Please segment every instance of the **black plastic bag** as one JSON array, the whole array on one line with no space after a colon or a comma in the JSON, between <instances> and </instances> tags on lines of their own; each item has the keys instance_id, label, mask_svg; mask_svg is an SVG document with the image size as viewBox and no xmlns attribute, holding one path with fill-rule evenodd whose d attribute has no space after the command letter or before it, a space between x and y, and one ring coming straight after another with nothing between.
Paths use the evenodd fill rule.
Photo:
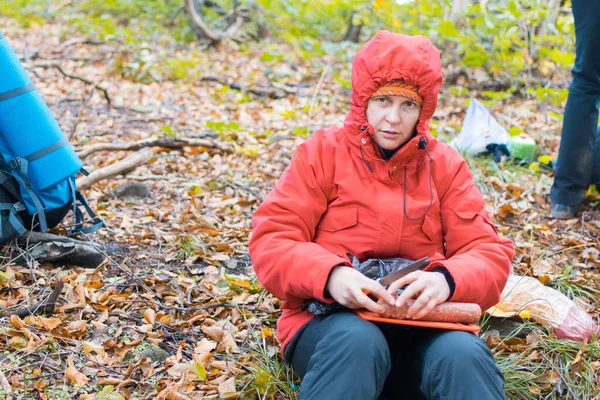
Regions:
<instances>
[{"instance_id":1,"label":"black plastic bag","mask_svg":"<svg viewBox=\"0 0 600 400\"><path fill-rule=\"evenodd\" d=\"M367 259L361 263L354 255L348 253L352 266L364 275L371 279L377 280L394 272L404 268L412 264L414 260L396 257L383 259ZM348 308L336 302L328 304L314 299L303 300L301 310L307 310L312 314L316 316L324 316L348 309Z\"/></svg>"}]
</instances>

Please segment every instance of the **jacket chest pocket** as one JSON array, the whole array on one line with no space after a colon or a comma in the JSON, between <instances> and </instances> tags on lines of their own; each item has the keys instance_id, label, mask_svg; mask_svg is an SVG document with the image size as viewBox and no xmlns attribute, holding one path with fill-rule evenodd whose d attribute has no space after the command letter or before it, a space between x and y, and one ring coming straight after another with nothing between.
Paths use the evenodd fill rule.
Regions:
<instances>
[{"instance_id":1,"label":"jacket chest pocket","mask_svg":"<svg viewBox=\"0 0 600 400\"><path fill-rule=\"evenodd\" d=\"M441 216L437 214L430 212L425 215L421 228L423 232L431 242L442 243L443 239L443 232Z\"/></svg>"},{"instance_id":2,"label":"jacket chest pocket","mask_svg":"<svg viewBox=\"0 0 600 400\"><path fill-rule=\"evenodd\" d=\"M324 213L318 226L318 230L329 232L336 232L357 225L358 221L358 205L350 205L334 208L330 208Z\"/></svg>"}]
</instances>

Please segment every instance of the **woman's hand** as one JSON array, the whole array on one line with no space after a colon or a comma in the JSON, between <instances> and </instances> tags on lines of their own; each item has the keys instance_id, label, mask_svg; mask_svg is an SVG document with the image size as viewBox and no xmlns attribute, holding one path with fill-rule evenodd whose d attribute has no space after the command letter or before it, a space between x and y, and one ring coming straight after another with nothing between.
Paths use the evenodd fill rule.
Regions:
<instances>
[{"instance_id":1,"label":"woman's hand","mask_svg":"<svg viewBox=\"0 0 600 400\"><path fill-rule=\"evenodd\" d=\"M419 319L426 315L437 305L446 301L450 295L450 289L444 275L439 272L415 271L399 279L391 284L388 289L389 294L395 293L400 288L406 285L409 285L396 300L395 307L401 307L405 305L408 299L412 298L416 299L412 306L408 310L406 318Z\"/></svg>"},{"instance_id":2,"label":"woman's hand","mask_svg":"<svg viewBox=\"0 0 600 400\"><path fill-rule=\"evenodd\" d=\"M389 293L385 289L382 285L375 281L366 277L360 272L353 268L345 266L337 266L332 271L327 284L327 289L333 299L342 305L351 309L356 309L363 308L376 313L383 313L384 308L366 295L371 294L385 301L391 305L394 305L394 297Z\"/></svg>"}]
</instances>

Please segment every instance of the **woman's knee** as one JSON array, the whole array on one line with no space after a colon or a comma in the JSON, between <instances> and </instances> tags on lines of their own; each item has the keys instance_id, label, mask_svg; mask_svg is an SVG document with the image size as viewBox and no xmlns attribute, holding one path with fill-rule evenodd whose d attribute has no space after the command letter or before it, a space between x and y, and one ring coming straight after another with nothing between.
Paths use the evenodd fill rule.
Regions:
<instances>
[{"instance_id":1,"label":"woman's knee","mask_svg":"<svg viewBox=\"0 0 600 400\"><path fill-rule=\"evenodd\" d=\"M335 329L331 331L329 340L332 341L331 346L336 348L338 352L352 355L356 358L362 360L366 357L389 362L390 357L388 345L384 335L378 327L372 323L364 320L352 313L341 313L334 316L337 320Z\"/></svg>"},{"instance_id":2,"label":"woman's knee","mask_svg":"<svg viewBox=\"0 0 600 400\"><path fill-rule=\"evenodd\" d=\"M449 331L438 336L429 343L426 350L426 362L432 362L459 366L464 367L471 366L475 367L488 366L495 366L494 358L487 347L480 338L470 333L459 331Z\"/></svg>"}]
</instances>

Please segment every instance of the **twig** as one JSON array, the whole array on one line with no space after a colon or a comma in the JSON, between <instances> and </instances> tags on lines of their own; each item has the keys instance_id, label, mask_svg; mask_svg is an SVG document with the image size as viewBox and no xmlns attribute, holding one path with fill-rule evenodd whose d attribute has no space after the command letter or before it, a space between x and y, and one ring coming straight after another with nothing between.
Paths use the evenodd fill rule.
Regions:
<instances>
[{"instance_id":1,"label":"twig","mask_svg":"<svg viewBox=\"0 0 600 400\"><path fill-rule=\"evenodd\" d=\"M255 191L245 186L232 182L231 182L224 178L222 178L222 181L227 185L233 188L234 189L241 189L246 191L252 194L253 195L262 203L263 199L263 197Z\"/></svg>"},{"instance_id":2,"label":"twig","mask_svg":"<svg viewBox=\"0 0 600 400\"><path fill-rule=\"evenodd\" d=\"M103 41L90 39L88 38L73 38L66 41L60 45L57 49L52 52L56 53L60 53L66 48L76 44L81 44L100 45L106 43Z\"/></svg>"},{"instance_id":3,"label":"twig","mask_svg":"<svg viewBox=\"0 0 600 400\"><path fill-rule=\"evenodd\" d=\"M44 301L23 309L18 310L10 314L12 315L16 315L22 318L29 315L40 314L52 314L54 311L56 305L56 301L62 290L64 286L64 282L59 280L56 285L54 289L50 295L47 300Z\"/></svg>"},{"instance_id":4,"label":"twig","mask_svg":"<svg viewBox=\"0 0 600 400\"><path fill-rule=\"evenodd\" d=\"M7 379L2 370L1 368L0 370L0 385L5 393L7 394L6 400L12 400L12 389Z\"/></svg>"},{"instance_id":5,"label":"twig","mask_svg":"<svg viewBox=\"0 0 600 400\"><path fill-rule=\"evenodd\" d=\"M82 103L77 115L77 118L70 133L68 138L69 140L70 141L74 134L76 130L77 126L80 121L83 114L83 111L88 102L90 101L93 96L95 92L95 88L92 88L89 95Z\"/></svg>"},{"instance_id":6,"label":"twig","mask_svg":"<svg viewBox=\"0 0 600 400\"><path fill-rule=\"evenodd\" d=\"M534 188L535 187L530 187L530 188L520 193L519 196L517 196L508 200L505 201L496 206L495 208L500 209L505 205L512 203L521 199L531 192Z\"/></svg>"},{"instance_id":7,"label":"twig","mask_svg":"<svg viewBox=\"0 0 600 400\"><path fill-rule=\"evenodd\" d=\"M177 137L156 137L128 143L100 143L78 150L77 154L80 158L84 158L92 153L100 151L114 151L118 150L129 151L135 151L147 147L160 147L176 149L187 147L198 147L215 148L227 153L234 153L233 147L229 144L207 139L199 138Z\"/></svg>"},{"instance_id":8,"label":"twig","mask_svg":"<svg viewBox=\"0 0 600 400\"><path fill-rule=\"evenodd\" d=\"M316 98L317 98L324 80L324 79L330 68L330 64L326 65L320 77L316 87L315 92L311 100L310 107L309 105L308 119L310 120L313 108L316 102Z\"/></svg>"},{"instance_id":9,"label":"twig","mask_svg":"<svg viewBox=\"0 0 600 400\"><path fill-rule=\"evenodd\" d=\"M88 79L75 75L65 72L60 64L56 62L46 62L48 63L25 64L25 68L37 68L35 67L44 68L55 68L64 76L68 78L79 80L89 85L91 85L95 88L103 92L106 100L109 106L111 106L111 100L109 95L107 89L103 87Z\"/></svg>"},{"instance_id":10,"label":"twig","mask_svg":"<svg viewBox=\"0 0 600 400\"><path fill-rule=\"evenodd\" d=\"M227 78L222 78L215 76L208 76L200 78L200 81L205 82L216 82L224 86L228 86L232 89L240 91L254 94L258 96L267 96L273 99L279 99L284 97L289 94L296 95L297 93L280 85L281 86L276 88L285 93L285 95L282 95L275 90L263 89L248 88L244 88L240 85L232 81ZM272 81L271 85L275 87Z\"/></svg>"}]
</instances>

